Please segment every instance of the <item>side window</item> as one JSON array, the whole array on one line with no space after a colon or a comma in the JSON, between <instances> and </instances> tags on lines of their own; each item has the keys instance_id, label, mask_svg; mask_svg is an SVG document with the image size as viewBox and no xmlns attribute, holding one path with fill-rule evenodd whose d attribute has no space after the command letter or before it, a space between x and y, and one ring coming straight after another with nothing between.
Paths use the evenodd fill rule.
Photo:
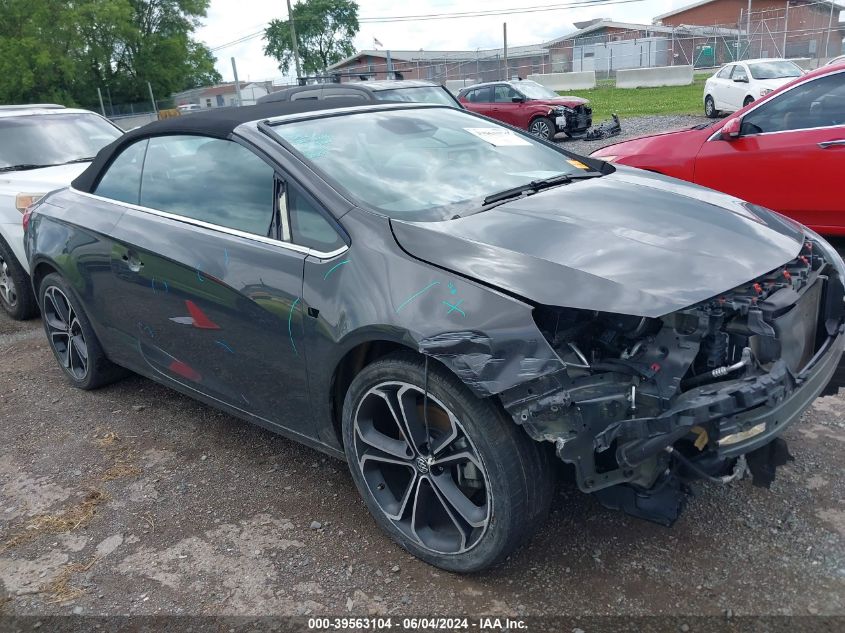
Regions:
<instances>
[{"instance_id":1,"label":"side window","mask_svg":"<svg viewBox=\"0 0 845 633\"><path fill-rule=\"evenodd\" d=\"M729 78L734 67L733 65L727 65L718 72L717 76L718 78L725 79Z\"/></svg>"},{"instance_id":2,"label":"side window","mask_svg":"<svg viewBox=\"0 0 845 633\"><path fill-rule=\"evenodd\" d=\"M124 149L111 164L101 178L94 193L98 195L118 201L139 205L139 193L143 163L148 141L146 139L137 142Z\"/></svg>"},{"instance_id":3,"label":"side window","mask_svg":"<svg viewBox=\"0 0 845 633\"><path fill-rule=\"evenodd\" d=\"M505 85L495 85L494 98L495 102L500 103L512 103L512 98L518 96L516 92L509 86Z\"/></svg>"},{"instance_id":4,"label":"side window","mask_svg":"<svg viewBox=\"0 0 845 633\"><path fill-rule=\"evenodd\" d=\"M145 161L140 191L140 204L147 207L225 227L263 236L269 235L274 213L274 169L246 148L231 141L198 136L164 136L150 139Z\"/></svg>"},{"instance_id":5,"label":"side window","mask_svg":"<svg viewBox=\"0 0 845 633\"><path fill-rule=\"evenodd\" d=\"M289 239L293 243L323 252L331 252L342 247L345 243L329 219L319 211L316 202L294 185L288 185L286 192L287 205L289 216L289 228L285 229L283 220L283 239Z\"/></svg>"},{"instance_id":6,"label":"side window","mask_svg":"<svg viewBox=\"0 0 845 633\"><path fill-rule=\"evenodd\" d=\"M746 71L744 67L738 64L734 66L734 70L731 77L735 81L739 80L742 81L748 81L748 76Z\"/></svg>"},{"instance_id":7,"label":"side window","mask_svg":"<svg viewBox=\"0 0 845 633\"><path fill-rule=\"evenodd\" d=\"M845 73L840 72L803 83L765 103L743 117L741 133L745 135L845 125Z\"/></svg>"},{"instance_id":8,"label":"side window","mask_svg":"<svg viewBox=\"0 0 845 633\"><path fill-rule=\"evenodd\" d=\"M493 102L493 86L488 86L486 87L480 88L475 91L475 97L474 102L483 103L488 103Z\"/></svg>"}]
</instances>

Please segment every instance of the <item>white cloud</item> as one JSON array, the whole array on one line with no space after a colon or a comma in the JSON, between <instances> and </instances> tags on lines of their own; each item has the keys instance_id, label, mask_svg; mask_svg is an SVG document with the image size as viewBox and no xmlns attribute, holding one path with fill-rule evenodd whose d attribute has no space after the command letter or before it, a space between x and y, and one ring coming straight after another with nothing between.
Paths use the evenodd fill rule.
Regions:
<instances>
[{"instance_id":1,"label":"white cloud","mask_svg":"<svg viewBox=\"0 0 845 633\"><path fill-rule=\"evenodd\" d=\"M655 16L680 6L691 4L694 0L644 0L624 4L507 15L409 22L363 23L354 43L358 49L372 49L374 37L390 49L464 50L502 46L502 22L508 22L508 46L532 44L563 35L573 30L572 22L602 17L623 21L648 24ZM197 34L199 39L213 48L260 30L272 19L287 17L284 0L212 0L208 14ZM468 0L417 0L400 4L393 0L359 0L360 17L411 15L497 9L511 9L516 7L560 4L566 0L532 0L521 3L517 0L487 0L482 4ZM235 56L240 80L282 79L275 60L264 55L262 38L258 37L215 52L218 70L226 81L233 78L230 58Z\"/></svg>"}]
</instances>

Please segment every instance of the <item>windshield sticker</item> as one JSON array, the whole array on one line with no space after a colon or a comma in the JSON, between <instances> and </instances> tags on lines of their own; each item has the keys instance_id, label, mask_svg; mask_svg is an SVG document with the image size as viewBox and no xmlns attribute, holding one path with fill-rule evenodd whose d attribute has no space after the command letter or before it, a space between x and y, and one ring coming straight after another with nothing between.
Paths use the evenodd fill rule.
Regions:
<instances>
[{"instance_id":1,"label":"windshield sticker","mask_svg":"<svg viewBox=\"0 0 845 633\"><path fill-rule=\"evenodd\" d=\"M530 146L531 144L528 140L523 138L512 131L507 129L490 127L488 128L464 128L464 130L489 143L494 146Z\"/></svg>"},{"instance_id":2,"label":"windshield sticker","mask_svg":"<svg viewBox=\"0 0 845 633\"><path fill-rule=\"evenodd\" d=\"M590 169L587 165L580 161L573 159L568 159L567 162L571 165L577 168L585 170L589 170Z\"/></svg>"}]
</instances>

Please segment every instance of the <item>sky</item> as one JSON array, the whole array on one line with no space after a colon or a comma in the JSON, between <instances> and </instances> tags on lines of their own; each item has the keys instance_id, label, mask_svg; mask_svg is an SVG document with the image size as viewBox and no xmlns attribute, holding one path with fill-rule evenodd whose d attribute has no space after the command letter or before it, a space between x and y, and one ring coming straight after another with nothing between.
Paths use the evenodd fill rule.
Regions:
<instances>
[{"instance_id":1,"label":"sky","mask_svg":"<svg viewBox=\"0 0 845 633\"><path fill-rule=\"evenodd\" d=\"M654 17L678 7L692 4L695 0L637 0L632 2L538 12L456 19L382 23L363 23L354 44L358 50L373 48L373 38L378 39L385 48L400 50L470 50L502 47L502 22L508 22L508 46L533 44L563 35L574 30L573 22L598 18L609 18L617 21L650 24ZM287 15L285 0L211 0L208 14L195 35L212 49L260 30L272 19L285 19ZM359 0L359 18L429 14L560 5L567 0L459 0L415 0L403 3L392 0ZM217 57L217 68L224 80L231 81L233 76L230 58L235 56L240 80L282 80L282 75L275 60L264 55L262 37L255 38L214 52Z\"/></svg>"}]
</instances>

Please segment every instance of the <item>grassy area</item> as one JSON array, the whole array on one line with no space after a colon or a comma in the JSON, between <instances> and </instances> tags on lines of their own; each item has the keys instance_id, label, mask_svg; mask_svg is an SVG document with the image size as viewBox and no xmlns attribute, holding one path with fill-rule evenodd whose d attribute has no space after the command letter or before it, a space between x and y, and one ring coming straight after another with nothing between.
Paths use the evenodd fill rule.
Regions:
<instances>
[{"instance_id":1,"label":"grassy area","mask_svg":"<svg viewBox=\"0 0 845 633\"><path fill-rule=\"evenodd\" d=\"M614 80L598 80L596 89L588 90L567 91L560 94L575 95L589 100L593 109L593 118L596 123L610 117L611 113L617 113L621 118L654 115L691 114L703 115L703 90L704 82L712 73L695 75L693 84L685 86L627 89L616 89Z\"/></svg>"}]
</instances>

